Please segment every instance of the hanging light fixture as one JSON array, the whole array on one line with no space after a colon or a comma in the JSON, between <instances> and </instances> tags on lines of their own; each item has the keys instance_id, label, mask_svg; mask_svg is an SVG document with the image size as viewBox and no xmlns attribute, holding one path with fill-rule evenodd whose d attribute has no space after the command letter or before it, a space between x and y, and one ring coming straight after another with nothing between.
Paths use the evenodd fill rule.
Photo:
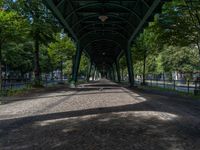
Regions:
<instances>
[{"instance_id":1,"label":"hanging light fixture","mask_svg":"<svg viewBox=\"0 0 200 150\"><path fill-rule=\"evenodd\" d=\"M102 15L98 17L103 23L108 19L108 16Z\"/></svg>"}]
</instances>

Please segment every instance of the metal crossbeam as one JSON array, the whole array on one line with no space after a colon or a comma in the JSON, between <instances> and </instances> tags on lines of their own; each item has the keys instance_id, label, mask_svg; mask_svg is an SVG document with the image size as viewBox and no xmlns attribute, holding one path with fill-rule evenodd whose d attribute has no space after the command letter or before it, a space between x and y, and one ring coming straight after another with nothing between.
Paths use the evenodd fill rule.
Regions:
<instances>
[{"instance_id":1,"label":"metal crossbeam","mask_svg":"<svg viewBox=\"0 0 200 150\"><path fill-rule=\"evenodd\" d=\"M75 33L74 32L63 17L62 15L53 2L53 0L44 0L45 3L49 9L53 11L53 12L56 16L61 22L64 26L69 32L71 34L75 41L78 41L78 39Z\"/></svg>"},{"instance_id":2,"label":"metal crossbeam","mask_svg":"<svg viewBox=\"0 0 200 150\"><path fill-rule=\"evenodd\" d=\"M145 15L136 29L133 33L128 42L128 44L132 44L131 43L136 36L142 28L148 19L152 14L160 3L162 1L160 0L154 0L153 4L152 5L149 9Z\"/></svg>"}]
</instances>

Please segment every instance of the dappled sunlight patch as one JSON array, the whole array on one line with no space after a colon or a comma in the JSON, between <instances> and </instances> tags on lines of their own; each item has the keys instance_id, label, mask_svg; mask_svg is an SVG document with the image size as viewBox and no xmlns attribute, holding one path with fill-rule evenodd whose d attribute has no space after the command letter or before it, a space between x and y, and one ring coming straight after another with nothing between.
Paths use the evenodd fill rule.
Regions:
<instances>
[{"instance_id":1,"label":"dappled sunlight patch","mask_svg":"<svg viewBox=\"0 0 200 150\"><path fill-rule=\"evenodd\" d=\"M36 121L34 124L34 125L39 126L45 126L52 125L58 123L66 122L75 123L73 124L83 121L88 121L86 120L93 118L91 117L95 117L98 115L86 115L84 116L72 117L62 118L56 119L52 119L41 121Z\"/></svg>"},{"instance_id":2,"label":"dappled sunlight patch","mask_svg":"<svg viewBox=\"0 0 200 150\"><path fill-rule=\"evenodd\" d=\"M123 118L131 119L134 117L136 118L134 119L141 118L148 119L152 118L164 121L171 121L178 118L179 117L175 114L165 112L153 111L126 111L128 112L122 111L124 112L115 112L99 114L86 115L82 116L74 117L63 118L46 120L42 121L39 121L35 122L35 125L44 126L46 126L54 124L61 122L65 122L76 123L83 121L91 120L92 119L96 120L98 117L98 121L101 122L108 122L115 119L119 117L122 119ZM136 121L138 120L134 120L132 121Z\"/></svg>"},{"instance_id":3,"label":"dappled sunlight patch","mask_svg":"<svg viewBox=\"0 0 200 150\"><path fill-rule=\"evenodd\" d=\"M133 149L137 150L144 149L153 150L158 149L173 150L177 150L182 147L181 143L182 137L173 133L177 130L172 120L177 118L179 116L169 113L160 112L152 111L124 111L122 112L114 112L80 116L72 117L62 116L53 116L57 119L47 118L43 117L43 121L35 121L34 124L27 124L24 129L11 133L17 136L10 135L13 142L17 141L23 145L23 143L33 143L40 144L44 142L49 144L46 144L46 149L52 149L56 148L61 149L72 149L76 150L89 149L91 148L97 150L101 149L105 149L105 147L110 150L115 148L126 150ZM18 140L21 138L22 140Z\"/></svg>"},{"instance_id":4,"label":"dappled sunlight patch","mask_svg":"<svg viewBox=\"0 0 200 150\"><path fill-rule=\"evenodd\" d=\"M102 122L106 122L110 121L110 118L103 118L98 120L98 121Z\"/></svg>"},{"instance_id":5,"label":"dappled sunlight patch","mask_svg":"<svg viewBox=\"0 0 200 150\"><path fill-rule=\"evenodd\" d=\"M125 88L122 88L124 92L125 92L130 96L136 100L139 100L141 102L147 101L148 99L140 95Z\"/></svg>"},{"instance_id":6,"label":"dappled sunlight patch","mask_svg":"<svg viewBox=\"0 0 200 150\"><path fill-rule=\"evenodd\" d=\"M121 117L134 117L138 118L141 117L145 119L155 118L159 120L166 121L170 121L178 118L178 115L170 113L165 112L153 111L127 111L129 112L125 112L113 113L111 114L119 115Z\"/></svg>"},{"instance_id":7,"label":"dappled sunlight patch","mask_svg":"<svg viewBox=\"0 0 200 150\"><path fill-rule=\"evenodd\" d=\"M144 101L148 100L147 99L143 97L139 96L137 96L137 99Z\"/></svg>"},{"instance_id":8,"label":"dappled sunlight patch","mask_svg":"<svg viewBox=\"0 0 200 150\"><path fill-rule=\"evenodd\" d=\"M71 118L60 118L58 119L53 119L49 120L39 121L35 122L34 124L38 126L46 126L58 123L65 121L66 122L71 122L75 120Z\"/></svg>"},{"instance_id":9,"label":"dappled sunlight patch","mask_svg":"<svg viewBox=\"0 0 200 150\"><path fill-rule=\"evenodd\" d=\"M74 128L72 127L70 128L66 128L61 131L65 133L67 133L72 132L77 129Z\"/></svg>"}]
</instances>

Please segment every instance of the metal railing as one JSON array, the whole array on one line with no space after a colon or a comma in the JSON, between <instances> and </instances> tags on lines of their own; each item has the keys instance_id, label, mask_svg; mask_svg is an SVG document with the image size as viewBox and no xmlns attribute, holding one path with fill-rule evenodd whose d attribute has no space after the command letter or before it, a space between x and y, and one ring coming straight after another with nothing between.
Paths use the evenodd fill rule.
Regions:
<instances>
[{"instance_id":1,"label":"metal railing","mask_svg":"<svg viewBox=\"0 0 200 150\"><path fill-rule=\"evenodd\" d=\"M185 80L171 80L155 79L146 79L145 85L154 87L158 87L162 88L169 89L176 91L188 93L190 93L194 94L195 89L196 89L195 85L195 81L193 80L183 81ZM142 83L142 79L136 79L135 82L136 84L141 85Z\"/></svg>"},{"instance_id":2,"label":"metal railing","mask_svg":"<svg viewBox=\"0 0 200 150\"><path fill-rule=\"evenodd\" d=\"M1 93L11 90L16 90L25 89L25 88L27 89L32 87L34 81L26 79L3 79L2 82L0 90ZM46 87L52 86L57 84L62 80L49 80L45 79L47 80L41 80L42 85L45 87ZM65 80L62 81L65 82Z\"/></svg>"}]
</instances>

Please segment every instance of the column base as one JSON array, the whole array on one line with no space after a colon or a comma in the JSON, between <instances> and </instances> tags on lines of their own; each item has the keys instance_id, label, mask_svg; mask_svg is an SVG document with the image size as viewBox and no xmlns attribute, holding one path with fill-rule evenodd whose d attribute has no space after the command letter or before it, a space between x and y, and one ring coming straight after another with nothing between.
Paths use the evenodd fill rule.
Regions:
<instances>
[{"instance_id":1,"label":"column base","mask_svg":"<svg viewBox=\"0 0 200 150\"><path fill-rule=\"evenodd\" d=\"M76 84L75 81L70 81L69 86L71 88L76 88Z\"/></svg>"}]
</instances>

